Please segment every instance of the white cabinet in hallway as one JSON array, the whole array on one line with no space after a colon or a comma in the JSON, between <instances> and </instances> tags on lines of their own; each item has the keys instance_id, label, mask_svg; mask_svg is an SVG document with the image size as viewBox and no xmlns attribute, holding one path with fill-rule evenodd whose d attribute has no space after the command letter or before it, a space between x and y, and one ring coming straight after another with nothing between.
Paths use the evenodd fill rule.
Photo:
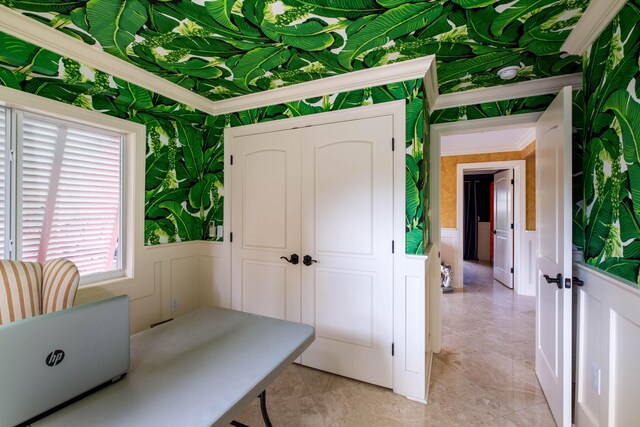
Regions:
<instances>
[{"instance_id":1,"label":"white cabinet in hallway","mask_svg":"<svg viewBox=\"0 0 640 427\"><path fill-rule=\"evenodd\" d=\"M391 147L393 120L390 115L238 137L233 140L233 154L231 202L231 224L233 235L231 255L232 308L309 324L316 328L316 340L301 358L301 364L387 387L393 387L391 344L393 327L393 154Z\"/></svg>"}]
</instances>

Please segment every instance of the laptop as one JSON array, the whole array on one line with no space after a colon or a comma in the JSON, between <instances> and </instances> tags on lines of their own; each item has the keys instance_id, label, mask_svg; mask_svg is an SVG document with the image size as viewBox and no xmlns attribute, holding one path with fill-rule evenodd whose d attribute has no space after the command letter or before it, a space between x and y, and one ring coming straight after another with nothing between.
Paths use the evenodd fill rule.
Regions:
<instances>
[{"instance_id":1,"label":"laptop","mask_svg":"<svg viewBox=\"0 0 640 427\"><path fill-rule=\"evenodd\" d=\"M120 296L7 324L0 326L0 426L12 426L21 424L94 388L121 378L129 368L129 304L127 296Z\"/></svg>"}]
</instances>

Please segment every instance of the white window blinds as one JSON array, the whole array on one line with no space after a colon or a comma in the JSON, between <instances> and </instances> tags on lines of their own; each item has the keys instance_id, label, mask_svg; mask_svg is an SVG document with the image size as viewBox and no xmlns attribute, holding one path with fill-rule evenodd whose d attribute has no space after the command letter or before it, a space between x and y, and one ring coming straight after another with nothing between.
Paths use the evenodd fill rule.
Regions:
<instances>
[{"instance_id":1,"label":"white window blinds","mask_svg":"<svg viewBox=\"0 0 640 427\"><path fill-rule=\"evenodd\" d=\"M120 230L121 179L121 136L96 129L78 126L64 122L55 122L35 116L24 114L20 128L21 133L18 187L19 201L18 227L19 259L43 262L49 259L62 257L70 259L77 265L81 275L111 271L120 267L117 252Z\"/></svg>"},{"instance_id":2,"label":"white window blinds","mask_svg":"<svg viewBox=\"0 0 640 427\"><path fill-rule=\"evenodd\" d=\"M5 223L7 219L6 211L9 206L6 203L5 193L6 193L8 167L7 156L9 148L9 141L7 137L7 111L0 107L0 208L0 240L3 244L2 249L2 258L8 258L9 244L7 240L7 235L5 231L7 227Z\"/></svg>"}]
</instances>

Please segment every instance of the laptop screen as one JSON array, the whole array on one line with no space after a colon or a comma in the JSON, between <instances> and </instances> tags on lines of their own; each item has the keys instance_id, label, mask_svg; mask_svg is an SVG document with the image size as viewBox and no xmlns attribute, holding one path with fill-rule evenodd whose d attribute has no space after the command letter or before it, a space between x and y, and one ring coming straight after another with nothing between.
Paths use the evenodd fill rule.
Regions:
<instances>
[{"instance_id":1,"label":"laptop screen","mask_svg":"<svg viewBox=\"0 0 640 427\"><path fill-rule=\"evenodd\" d=\"M100 385L118 378L129 369L129 304L127 296L120 296L7 324L0 326L0 418L0 426L17 425Z\"/></svg>"}]
</instances>

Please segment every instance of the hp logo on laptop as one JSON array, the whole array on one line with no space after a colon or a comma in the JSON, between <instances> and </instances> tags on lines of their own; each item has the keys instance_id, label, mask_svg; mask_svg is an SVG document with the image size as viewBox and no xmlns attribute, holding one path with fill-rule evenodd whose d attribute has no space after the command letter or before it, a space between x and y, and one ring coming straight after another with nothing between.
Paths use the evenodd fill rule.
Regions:
<instances>
[{"instance_id":1,"label":"hp logo on laptop","mask_svg":"<svg viewBox=\"0 0 640 427\"><path fill-rule=\"evenodd\" d=\"M64 359L65 355L64 351L58 349L50 353L47 357L45 361L46 365L50 366L51 367L55 366L61 363Z\"/></svg>"}]
</instances>

